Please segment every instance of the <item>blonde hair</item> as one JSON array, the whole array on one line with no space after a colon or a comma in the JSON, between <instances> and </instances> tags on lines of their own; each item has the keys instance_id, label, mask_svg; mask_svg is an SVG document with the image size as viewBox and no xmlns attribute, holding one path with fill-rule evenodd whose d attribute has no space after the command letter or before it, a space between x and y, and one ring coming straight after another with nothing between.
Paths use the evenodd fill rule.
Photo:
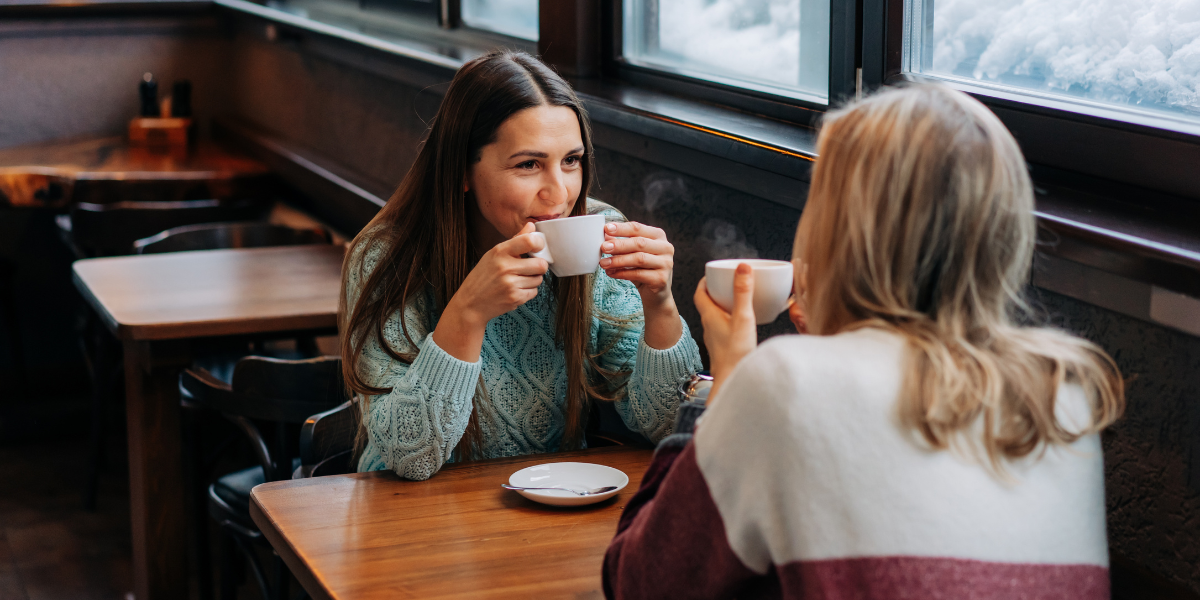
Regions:
<instances>
[{"instance_id":1,"label":"blonde hair","mask_svg":"<svg viewBox=\"0 0 1200 600\"><path fill-rule=\"evenodd\" d=\"M1122 378L1113 360L1095 344L1060 331L1021 325L1031 312L1022 295L1030 273L1036 233L1032 187L1022 154L1013 137L986 107L964 94L939 85L915 85L888 90L827 115L822 128L809 197L795 240L794 253L798 267L797 297L802 299L810 333L826 335L866 327L878 327L901 334L908 342L906 373L898 406L900 422L937 450L960 446L983 454L992 469L1002 474L1005 462L1041 452L1049 445L1065 445L1108 426L1121 415L1125 403ZM1057 392L1064 382L1080 384L1090 404L1090 420L1065 426L1056 415ZM982 429L964 436L982 418Z\"/></svg>"}]
</instances>

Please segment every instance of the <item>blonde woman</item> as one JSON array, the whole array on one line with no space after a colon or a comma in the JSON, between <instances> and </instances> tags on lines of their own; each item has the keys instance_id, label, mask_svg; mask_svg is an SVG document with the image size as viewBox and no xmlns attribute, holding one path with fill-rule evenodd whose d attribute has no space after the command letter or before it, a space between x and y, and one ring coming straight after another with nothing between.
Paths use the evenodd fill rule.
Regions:
<instances>
[{"instance_id":1,"label":"blonde woman","mask_svg":"<svg viewBox=\"0 0 1200 600\"><path fill-rule=\"evenodd\" d=\"M745 266L736 274L736 308L728 314L710 300L702 282L696 294L717 387L692 439L678 434L663 441L640 489L627 506L604 564L605 591L610 598L764 597L885 599L906 598L1108 599L1103 464L1098 432L1122 414L1123 382L1112 360L1097 346L1059 331L1023 326L1021 292L1028 280L1035 239L1032 187L1018 145L992 113L966 95L935 85L890 90L829 115L822 129L810 195L795 239L798 304L792 318L808 335L777 337L756 348L752 303L753 275Z\"/></svg>"}]
</instances>

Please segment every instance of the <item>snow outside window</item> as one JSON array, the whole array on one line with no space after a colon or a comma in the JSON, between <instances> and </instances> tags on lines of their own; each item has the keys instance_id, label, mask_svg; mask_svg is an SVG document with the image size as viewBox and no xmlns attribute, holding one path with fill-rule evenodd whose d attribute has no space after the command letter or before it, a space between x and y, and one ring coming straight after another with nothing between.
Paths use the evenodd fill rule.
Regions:
<instances>
[{"instance_id":1,"label":"snow outside window","mask_svg":"<svg viewBox=\"0 0 1200 600\"><path fill-rule=\"evenodd\" d=\"M538 0L461 0L461 18L466 25L474 28L486 30L537 42L539 35Z\"/></svg>"},{"instance_id":2,"label":"snow outside window","mask_svg":"<svg viewBox=\"0 0 1200 600\"><path fill-rule=\"evenodd\" d=\"M1003 87L1084 103L1098 103L1200 121L1200 0L907 0L905 32L905 70Z\"/></svg>"},{"instance_id":3,"label":"snow outside window","mask_svg":"<svg viewBox=\"0 0 1200 600\"><path fill-rule=\"evenodd\" d=\"M633 64L711 81L824 104L828 98L829 29L830 0L624 0L624 58Z\"/></svg>"}]
</instances>

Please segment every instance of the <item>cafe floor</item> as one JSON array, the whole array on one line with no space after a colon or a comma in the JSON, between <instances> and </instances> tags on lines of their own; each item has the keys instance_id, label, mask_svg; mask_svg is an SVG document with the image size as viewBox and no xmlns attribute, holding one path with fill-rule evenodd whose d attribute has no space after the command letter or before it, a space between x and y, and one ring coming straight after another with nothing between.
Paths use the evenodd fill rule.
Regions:
<instances>
[{"instance_id":1,"label":"cafe floor","mask_svg":"<svg viewBox=\"0 0 1200 600\"><path fill-rule=\"evenodd\" d=\"M10 408L21 404L7 401L0 404L0 600L125 600L132 597L129 489L124 435L119 408L114 406L104 468L101 473L96 511L84 511L81 498L82 480L88 448L86 417L90 412L86 399L55 398L42 400L42 405L52 404L54 408L35 412ZM244 583L238 593L240 599L259 599L257 588ZM191 586L191 598L199 598L195 580Z\"/></svg>"}]
</instances>

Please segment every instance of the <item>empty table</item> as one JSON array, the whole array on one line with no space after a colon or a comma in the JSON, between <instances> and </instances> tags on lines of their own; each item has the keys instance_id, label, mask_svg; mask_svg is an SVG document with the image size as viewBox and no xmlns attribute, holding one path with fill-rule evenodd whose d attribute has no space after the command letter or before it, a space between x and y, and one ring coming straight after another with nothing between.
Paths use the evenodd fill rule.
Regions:
<instances>
[{"instance_id":1,"label":"empty table","mask_svg":"<svg viewBox=\"0 0 1200 600\"><path fill-rule=\"evenodd\" d=\"M269 248L203 251L80 260L73 264L75 285L123 345L126 381L126 406L130 469L134 585L137 599L180 598L187 596L186 535L180 430L179 371L191 363L191 344L197 338L335 331L343 245L311 245Z\"/></svg>"}]
</instances>

